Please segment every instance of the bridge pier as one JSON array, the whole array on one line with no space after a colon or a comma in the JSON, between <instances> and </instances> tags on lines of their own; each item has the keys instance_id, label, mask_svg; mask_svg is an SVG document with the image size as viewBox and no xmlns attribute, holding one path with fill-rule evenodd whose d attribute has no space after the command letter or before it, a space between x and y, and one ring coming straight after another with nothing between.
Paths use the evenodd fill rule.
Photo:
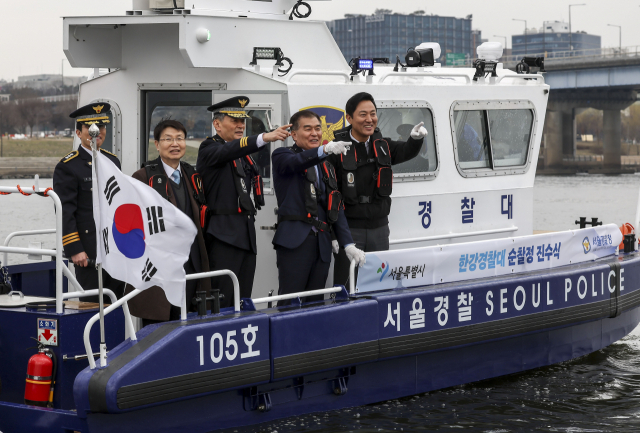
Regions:
<instances>
[{"instance_id":1,"label":"bridge pier","mask_svg":"<svg viewBox=\"0 0 640 433\"><path fill-rule=\"evenodd\" d=\"M562 168L564 155L575 155L576 147L575 139L577 130L575 116L581 109L592 108L603 111L604 155L603 168L617 170L621 169L621 126L622 120L621 111L627 108L638 100L636 90L617 90L601 91L586 89L570 89L572 90L551 91L545 122L545 153L544 168Z\"/></svg>"},{"instance_id":2,"label":"bridge pier","mask_svg":"<svg viewBox=\"0 0 640 433\"><path fill-rule=\"evenodd\" d=\"M621 123L622 123L620 110L603 110L603 122L604 144L604 168L615 169L621 168Z\"/></svg>"}]
</instances>

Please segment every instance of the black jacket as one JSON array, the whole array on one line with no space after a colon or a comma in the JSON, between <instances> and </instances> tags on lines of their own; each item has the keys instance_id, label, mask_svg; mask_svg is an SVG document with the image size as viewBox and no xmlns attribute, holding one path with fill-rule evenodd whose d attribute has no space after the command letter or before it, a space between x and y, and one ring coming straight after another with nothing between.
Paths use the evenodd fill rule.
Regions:
<instances>
[{"instance_id":1,"label":"black jacket","mask_svg":"<svg viewBox=\"0 0 640 433\"><path fill-rule=\"evenodd\" d=\"M351 126L335 132L335 141L351 141L357 155L358 167L355 173L355 186L358 196L366 196L371 197L371 203L345 204L345 212L350 228L373 229L387 225L391 206L391 197L381 197L376 192L376 181L374 177L378 169L374 162L366 163L366 159L371 161L375 159L372 142L370 138L368 153L364 144L350 138ZM385 137L389 145L393 165L402 163L416 157L419 153L424 141L411 138L406 142L397 142ZM350 186L343 181L345 177L340 155L331 155L328 160L335 166L338 180L338 189L345 194L345 189ZM372 139L382 138L380 131L376 128L375 134Z\"/></svg>"},{"instance_id":2,"label":"black jacket","mask_svg":"<svg viewBox=\"0 0 640 433\"><path fill-rule=\"evenodd\" d=\"M239 196L236 189L236 175L232 167L232 162L259 150L257 143L257 135L225 143L223 139L216 135L214 138L207 138L200 146L195 170L202 176L208 207L213 210L229 210L238 209L239 203ZM255 216L251 214L218 214L214 213L210 218L206 232L224 242L257 254L255 224ZM246 176L243 181L249 193L251 181L250 171L247 163L243 160Z\"/></svg>"},{"instance_id":3,"label":"black jacket","mask_svg":"<svg viewBox=\"0 0 640 433\"><path fill-rule=\"evenodd\" d=\"M96 229L93 214L92 189L92 154L80 148L61 159L55 168L53 178L53 188L60 198L62 204L63 228L63 244L65 255L69 258L84 251L92 259L96 258ZM117 156L105 150L99 150L120 169L121 166Z\"/></svg>"}]
</instances>

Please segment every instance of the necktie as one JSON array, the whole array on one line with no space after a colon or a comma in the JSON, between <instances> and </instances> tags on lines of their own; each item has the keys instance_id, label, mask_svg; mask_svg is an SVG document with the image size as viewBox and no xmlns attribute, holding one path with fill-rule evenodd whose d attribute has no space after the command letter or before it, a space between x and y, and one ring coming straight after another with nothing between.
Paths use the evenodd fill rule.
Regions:
<instances>
[{"instance_id":1,"label":"necktie","mask_svg":"<svg viewBox=\"0 0 640 433\"><path fill-rule=\"evenodd\" d=\"M180 172L179 170L175 170L172 174L171 177L175 184L176 183L178 186L180 183Z\"/></svg>"}]
</instances>

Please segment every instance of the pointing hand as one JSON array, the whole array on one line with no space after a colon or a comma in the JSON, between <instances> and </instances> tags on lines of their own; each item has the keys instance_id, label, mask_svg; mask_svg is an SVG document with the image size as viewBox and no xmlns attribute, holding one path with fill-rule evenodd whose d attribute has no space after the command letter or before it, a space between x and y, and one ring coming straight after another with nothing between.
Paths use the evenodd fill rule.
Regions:
<instances>
[{"instance_id":1,"label":"pointing hand","mask_svg":"<svg viewBox=\"0 0 640 433\"><path fill-rule=\"evenodd\" d=\"M428 131L427 130L424 126L424 122L421 122L413 128L411 133L411 137L417 140L418 140L422 139L428 135Z\"/></svg>"},{"instance_id":2,"label":"pointing hand","mask_svg":"<svg viewBox=\"0 0 640 433\"><path fill-rule=\"evenodd\" d=\"M283 141L287 139L290 135L288 129L293 126L291 124L289 125L282 126L275 130L271 132L263 134L263 140L268 143L279 141Z\"/></svg>"},{"instance_id":3,"label":"pointing hand","mask_svg":"<svg viewBox=\"0 0 640 433\"><path fill-rule=\"evenodd\" d=\"M351 142L346 142L339 141L335 142L331 142L325 145L324 146L324 152L328 154L342 154L346 155L349 149L352 144Z\"/></svg>"}]
</instances>

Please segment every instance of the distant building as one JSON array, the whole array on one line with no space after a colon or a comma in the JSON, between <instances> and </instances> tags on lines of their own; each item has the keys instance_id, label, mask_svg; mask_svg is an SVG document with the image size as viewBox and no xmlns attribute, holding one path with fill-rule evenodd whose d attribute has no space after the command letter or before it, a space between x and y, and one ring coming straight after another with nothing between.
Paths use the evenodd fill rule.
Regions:
<instances>
[{"instance_id":1,"label":"distant building","mask_svg":"<svg viewBox=\"0 0 640 433\"><path fill-rule=\"evenodd\" d=\"M9 102L11 98L11 95L9 94L0 94L0 102Z\"/></svg>"},{"instance_id":2,"label":"distant building","mask_svg":"<svg viewBox=\"0 0 640 433\"><path fill-rule=\"evenodd\" d=\"M546 21L540 29L533 28L527 30L527 34L516 35L512 36L512 54L518 56L528 54L547 54L564 51L571 51L571 43L574 51L590 49L597 49L601 48L601 37L596 35L587 34L586 32L575 32L569 33L569 24L564 22L556 21Z\"/></svg>"},{"instance_id":3,"label":"distant building","mask_svg":"<svg viewBox=\"0 0 640 433\"><path fill-rule=\"evenodd\" d=\"M62 81L62 75L58 74L38 74L40 75L23 76L19 76L17 81L13 82L14 88L18 89L23 88L30 88L38 90L46 90L61 87ZM76 86L85 81L88 77L64 76L64 86Z\"/></svg>"},{"instance_id":4,"label":"distant building","mask_svg":"<svg viewBox=\"0 0 640 433\"><path fill-rule=\"evenodd\" d=\"M477 30L472 30L472 15L462 18L425 15L423 11L418 11L408 15L393 13L389 10L377 10L374 15L345 15L345 18L332 21L327 24L347 62L355 57L370 58L388 58L393 63L398 55L403 63L408 49L416 46L424 42L436 42L440 44L442 51L441 59L436 60L445 64L448 53L450 59L462 59L475 57L476 47L482 43L481 32Z\"/></svg>"}]
</instances>

